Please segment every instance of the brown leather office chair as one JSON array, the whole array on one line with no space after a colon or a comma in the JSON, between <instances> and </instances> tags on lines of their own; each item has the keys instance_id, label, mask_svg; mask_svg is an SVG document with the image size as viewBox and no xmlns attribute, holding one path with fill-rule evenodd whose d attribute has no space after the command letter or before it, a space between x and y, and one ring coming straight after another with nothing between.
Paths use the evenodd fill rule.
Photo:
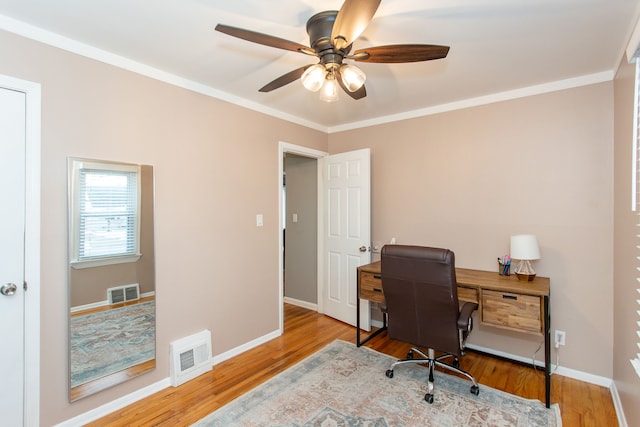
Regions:
<instances>
[{"instance_id":1,"label":"brown leather office chair","mask_svg":"<svg viewBox=\"0 0 640 427\"><path fill-rule=\"evenodd\" d=\"M428 348L427 354L415 347L410 350L406 359L395 361L386 372L387 377L392 378L395 366L410 363L427 364L429 369L428 389L424 399L429 403L433 403L434 385L434 369L435 365L465 376L473 382L469 392L475 395L479 395L479 386L473 376L459 367L459 357L463 355L465 341L472 328L472 312L478 308L478 303L465 302L461 309L458 301L454 254L451 250L417 246L395 245L385 245L381 252L381 275L388 319L388 334L390 338L410 343L416 346ZM448 357L453 357L453 364L447 364L441 360ZM435 351L445 353L435 358Z\"/></svg>"}]
</instances>

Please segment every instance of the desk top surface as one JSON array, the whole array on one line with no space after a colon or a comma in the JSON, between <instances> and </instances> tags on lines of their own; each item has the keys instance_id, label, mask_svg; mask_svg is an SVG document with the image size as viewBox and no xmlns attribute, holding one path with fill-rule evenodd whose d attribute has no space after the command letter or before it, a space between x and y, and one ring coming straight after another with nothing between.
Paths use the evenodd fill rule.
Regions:
<instances>
[{"instance_id":1,"label":"desk top surface","mask_svg":"<svg viewBox=\"0 0 640 427\"><path fill-rule=\"evenodd\" d=\"M537 276L531 281L521 281L515 275L505 276L499 275L497 271L493 272L487 271L462 268L456 268L456 278L458 286L462 286L486 289L506 292L510 292L540 296L548 296L550 292L550 279L546 277ZM376 262L358 267L359 270L376 274L381 273L381 260Z\"/></svg>"}]
</instances>

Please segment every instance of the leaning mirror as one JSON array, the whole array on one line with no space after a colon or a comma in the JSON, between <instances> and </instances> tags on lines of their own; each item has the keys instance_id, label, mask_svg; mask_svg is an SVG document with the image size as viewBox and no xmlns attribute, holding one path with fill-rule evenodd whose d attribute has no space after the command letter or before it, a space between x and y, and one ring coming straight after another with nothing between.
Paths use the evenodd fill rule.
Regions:
<instances>
[{"instance_id":1,"label":"leaning mirror","mask_svg":"<svg viewBox=\"0 0 640 427\"><path fill-rule=\"evenodd\" d=\"M154 181L153 166L73 158L68 160L69 275L69 365L70 401L74 401L132 378L155 368L155 274L154 251Z\"/></svg>"}]
</instances>

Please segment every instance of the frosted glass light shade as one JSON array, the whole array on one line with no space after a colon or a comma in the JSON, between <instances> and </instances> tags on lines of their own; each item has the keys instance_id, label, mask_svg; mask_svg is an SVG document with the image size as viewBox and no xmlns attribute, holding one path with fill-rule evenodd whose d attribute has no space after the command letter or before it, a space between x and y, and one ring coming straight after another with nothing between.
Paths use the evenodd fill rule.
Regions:
<instances>
[{"instance_id":1,"label":"frosted glass light shade","mask_svg":"<svg viewBox=\"0 0 640 427\"><path fill-rule=\"evenodd\" d=\"M523 234L519 235L515 235L511 236L510 249L510 254L511 258L521 260L535 260L540 259L540 254L536 236L529 234Z\"/></svg>"},{"instance_id":2,"label":"frosted glass light shade","mask_svg":"<svg viewBox=\"0 0 640 427\"><path fill-rule=\"evenodd\" d=\"M343 82L345 86L350 92L354 92L361 88L365 82L366 78L365 74L362 70L355 66L345 64L340 67L340 74Z\"/></svg>"},{"instance_id":3,"label":"frosted glass light shade","mask_svg":"<svg viewBox=\"0 0 640 427\"><path fill-rule=\"evenodd\" d=\"M303 86L308 90L313 92L317 92L323 85L327 72L324 66L320 64L316 64L306 69L304 73L302 74L301 79Z\"/></svg>"},{"instance_id":4,"label":"frosted glass light shade","mask_svg":"<svg viewBox=\"0 0 640 427\"><path fill-rule=\"evenodd\" d=\"M338 100L338 90L339 86L333 74L329 74L326 79L320 93L320 100L327 102L333 102Z\"/></svg>"}]
</instances>

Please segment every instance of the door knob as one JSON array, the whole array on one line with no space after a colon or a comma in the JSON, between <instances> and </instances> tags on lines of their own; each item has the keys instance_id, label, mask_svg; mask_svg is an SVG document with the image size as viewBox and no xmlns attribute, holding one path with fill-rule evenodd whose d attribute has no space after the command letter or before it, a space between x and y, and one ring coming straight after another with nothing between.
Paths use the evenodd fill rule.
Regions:
<instances>
[{"instance_id":1,"label":"door knob","mask_svg":"<svg viewBox=\"0 0 640 427\"><path fill-rule=\"evenodd\" d=\"M17 290L17 286L13 283L7 283L0 288L0 292L3 295L7 296L11 296L15 294Z\"/></svg>"},{"instance_id":2,"label":"door knob","mask_svg":"<svg viewBox=\"0 0 640 427\"><path fill-rule=\"evenodd\" d=\"M359 249L360 252L366 252L367 250L366 246L361 246Z\"/></svg>"}]
</instances>

